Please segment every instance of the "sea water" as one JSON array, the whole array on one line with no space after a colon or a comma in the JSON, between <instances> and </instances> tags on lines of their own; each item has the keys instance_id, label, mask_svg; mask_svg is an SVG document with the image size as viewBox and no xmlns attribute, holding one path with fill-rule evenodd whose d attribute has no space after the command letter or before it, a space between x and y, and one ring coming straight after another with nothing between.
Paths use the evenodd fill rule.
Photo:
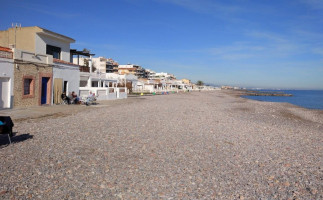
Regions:
<instances>
[{"instance_id":1,"label":"sea water","mask_svg":"<svg viewBox=\"0 0 323 200\"><path fill-rule=\"evenodd\" d=\"M263 101L276 102L285 102L289 103L306 108L313 109L322 109L323 111L323 90L261 90L259 91L270 92L283 92L287 94L291 94L294 95L290 97L280 96L243 96L243 97L255 100Z\"/></svg>"}]
</instances>

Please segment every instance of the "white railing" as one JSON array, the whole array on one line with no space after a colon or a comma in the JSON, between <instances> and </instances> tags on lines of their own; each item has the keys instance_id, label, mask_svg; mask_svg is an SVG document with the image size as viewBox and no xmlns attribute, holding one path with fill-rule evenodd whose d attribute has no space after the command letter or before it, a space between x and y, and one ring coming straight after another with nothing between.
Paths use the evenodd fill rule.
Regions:
<instances>
[{"instance_id":1,"label":"white railing","mask_svg":"<svg viewBox=\"0 0 323 200\"><path fill-rule=\"evenodd\" d=\"M117 97L118 99L122 99L127 98L127 92L125 88L116 88L117 93Z\"/></svg>"},{"instance_id":2,"label":"white railing","mask_svg":"<svg viewBox=\"0 0 323 200\"><path fill-rule=\"evenodd\" d=\"M107 100L122 99L127 98L127 93L125 89L126 88L104 88L86 87L80 87L79 90L79 96L81 97L88 96L90 92L94 93L97 98L97 100Z\"/></svg>"},{"instance_id":3,"label":"white railing","mask_svg":"<svg viewBox=\"0 0 323 200\"><path fill-rule=\"evenodd\" d=\"M0 58L12 59L13 57L13 53L8 51L1 51L0 49Z\"/></svg>"}]
</instances>

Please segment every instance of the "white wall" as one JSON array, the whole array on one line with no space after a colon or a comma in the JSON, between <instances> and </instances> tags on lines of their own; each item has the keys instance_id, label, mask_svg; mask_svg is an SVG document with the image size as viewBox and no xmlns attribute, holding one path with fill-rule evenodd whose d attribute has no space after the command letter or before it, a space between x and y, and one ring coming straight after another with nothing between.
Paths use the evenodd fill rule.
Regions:
<instances>
[{"instance_id":1,"label":"white wall","mask_svg":"<svg viewBox=\"0 0 323 200\"><path fill-rule=\"evenodd\" d=\"M39 63L49 64L53 64L53 57L52 55L40 54L41 53L36 54L31 52L26 51L13 48L13 58L16 59L21 60L34 62Z\"/></svg>"},{"instance_id":2,"label":"white wall","mask_svg":"<svg viewBox=\"0 0 323 200\"><path fill-rule=\"evenodd\" d=\"M79 64L80 66L84 66L85 64L84 63L84 59L86 58L80 57L79 60ZM78 58L76 57L77 58L73 58L73 62L74 64L78 64Z\"/></svg>"},{"instance_id":3,"label":"white wall","mask_svg":"<svg viewBox=\"0 0 323 200\"><path fill-rule=\"evenodd\" d=\"M117 88L102 88L84 87L80 87L80 95L79 95L82 99L82 97L86 97L88 96L90 91L96 95L97 97L97 100L113 100L117 99ZM122 93L122 97L125 98L127 97L127 94ZM115 90L111 93L108 91L111 89ZM98 94L100 96L97 96Z\"/></svg>"},{"instance_id":4,"label":"white wall","mask_svg":"<svg viewBox=\"0 0 323 200\"><path fill-rule=\"evenodd\" d=\"M117 94L117 99L123 99L127 98L127 93L125 88L116 88ZM125 92L121 92L120 90L125 90Z\"/></svg>"},{"instance_id":5,"label":"white wall","mask_svg":"<svg viewBox=\"0 0 323 200\"><path fill-rule=\"evenodd\" d=\"M11 59L0 58L0 78L4 78L2 80L9 78L9 91L2 91L0 92L5 92L7 94L3 96L6 98L10 98L5 100L9 103L6 105L2 105L0 102L0 109L3 108L12 108L13 106L13 95L14 77L14 67L13 60ZM0 101L4 102L4 101L0 99ZM3 89L1 88L0 88L1 90Z\"/></svg>"},{"instance_id":6,"label":"white wall","mask_svg":"<svg viewBox=\"0 0 323 200\"><path fill-rule=\"evenodd\" d=\"M102 73L106 73L106 62L107 62L106 58L102 57L97 57L99 58L92 58L92 62L94 67L99 71Z\"/></svg>"},{"instance_id":7,"label":"white wall","mask_svg":"<svg viewBox=\"0 0 323 200\"><path fill-rule=\"evenodd\" d=\"M39 34L35 34L35 50L36 54L46 54L46 44L61 48L61 56L60 60L63 60L67 62L70 62L70 43L66 41L60 40L59 39L44 35Z\"/></svg>"},{"instance_id":8,"label":"white wall","mask_svg":"<svg viewBox=\"0 0 323 200\"><path fill-rule=\"evenodd\" d=\"M63 79L63 83L64 81L68 81L68 85L67 92L71 92L74 91L77 95L79 92L80 76L80 72L78 66L67 65L55 63L53 67L53 81L55 78L59 78ZM53 90L54 92L54 89Z\"/></svg>"},{"instance_id":9,"label":"white wall","mask_svg":"<svg viewBox=\"0 0 323 200\"><path fill-rule=\"evenodd\" d=\"M126 65L119 65L118 68L126 68L124 69L129 68L134 68L134 65L128 64Z\"/></svg>"}]
</instances>

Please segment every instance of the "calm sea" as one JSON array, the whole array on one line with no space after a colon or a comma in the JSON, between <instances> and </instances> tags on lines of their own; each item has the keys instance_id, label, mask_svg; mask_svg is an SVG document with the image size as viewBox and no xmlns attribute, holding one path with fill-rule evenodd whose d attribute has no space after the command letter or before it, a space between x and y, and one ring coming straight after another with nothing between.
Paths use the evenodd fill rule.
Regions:
<instances>
[{"instance_id":1,"label":"calm sea","mask_svg":"<svg viewBox=\"0 0 323 200\"><path fill-rule=\"evenodd\" d=\"M311 109L322 109L323 111L323 90L262 90L260 91L277 92L283 92L289 94L293 94L293 96L291 97L263 96L243 96L246 98L262 101L277 102L285 102L293 104L299 106Z\"/></svg>"}]
</instances>

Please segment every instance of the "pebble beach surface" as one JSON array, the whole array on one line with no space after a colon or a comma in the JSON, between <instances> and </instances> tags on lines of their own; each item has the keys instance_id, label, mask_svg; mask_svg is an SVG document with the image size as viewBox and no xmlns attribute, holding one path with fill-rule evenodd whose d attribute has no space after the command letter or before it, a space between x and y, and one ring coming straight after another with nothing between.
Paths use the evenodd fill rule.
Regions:
<instances>
[{"instance_id":1,"label":"pebble beach surface","mask_svg":"<svg viewBox=\"0 0 323 200\"><path fill-rule=\"evenodd\" d=\"M241 98L224 91L195 92L153 96L133 97L111 106L100 104L88 107L84 110L67 115L16 121L14 131L20 140L10 145L5 144L8 139L2 135L0 139L0 199L323 199L323 111L310 110L283 103L260 102Z\"/></svg>"}]
</instances>

